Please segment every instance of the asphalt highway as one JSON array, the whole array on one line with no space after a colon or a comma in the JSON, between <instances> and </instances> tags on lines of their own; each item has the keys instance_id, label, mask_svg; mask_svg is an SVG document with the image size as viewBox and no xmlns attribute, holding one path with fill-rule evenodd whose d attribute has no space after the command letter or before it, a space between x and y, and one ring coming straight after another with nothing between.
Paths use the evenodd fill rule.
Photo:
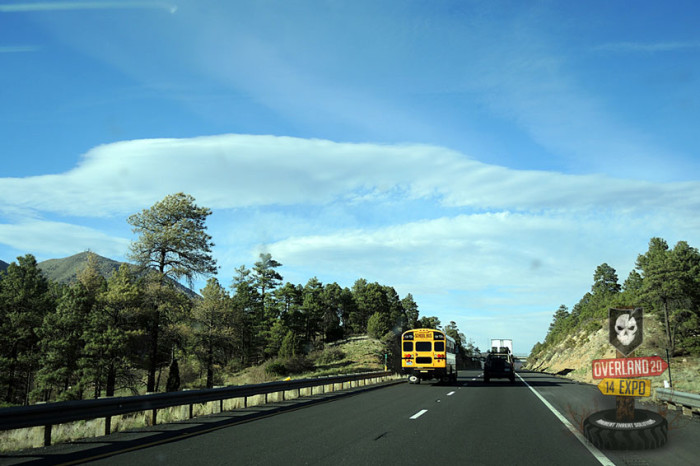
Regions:
<instances>
[{"instance_id":1,"label":"asphalt highway","mask_svg":"<svg viewBox=\"0 0 700 466\"><path fill-rule=\"evenodd\" d=\"M700 464L700 423L692 420L671 431L669 443L659 450L631 452L600 451L586 442L575 428L591 412L614 407L615 397L604 397L595 387L544 374L521 372L513 385L507 380L484 383L478 371L461 371L458 383L450 385L423 382L418 385L404 383L341 395L336 394L311 401L285 403L282 409L272 406L210 416L172 425L158 426L140 432L122 433L69 445L57 445L34 452L0 458L0 463L74 464L83 463L111 465L356 465L379 464L551 465Z\"/></svg>"}]
</instances>

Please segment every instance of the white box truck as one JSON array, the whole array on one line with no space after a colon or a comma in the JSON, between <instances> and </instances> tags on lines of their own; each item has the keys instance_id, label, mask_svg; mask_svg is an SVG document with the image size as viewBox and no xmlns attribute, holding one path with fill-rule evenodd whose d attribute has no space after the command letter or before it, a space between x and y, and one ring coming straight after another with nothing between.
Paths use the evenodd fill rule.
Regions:
<instances>
[{"instance_id":1,"label":"white box truck","mask_svg":"<svg viewBox=\"0 0 700 466\"><path fill-rule=\"evenodd\" d=\"M502 348L508 348L508 352L513 353L513 343L512 339L491 339L491 352L496 353L502 353L506 351Z\"/></svg>"}]
</instances>

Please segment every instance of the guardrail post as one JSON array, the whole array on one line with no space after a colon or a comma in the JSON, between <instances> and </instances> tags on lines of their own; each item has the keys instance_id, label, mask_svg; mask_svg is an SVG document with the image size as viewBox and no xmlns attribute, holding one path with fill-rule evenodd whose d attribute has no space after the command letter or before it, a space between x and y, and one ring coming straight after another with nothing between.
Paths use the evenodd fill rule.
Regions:
<instances>
[{"instance_id":1,"label":"guardrail post","mask_svg":"<svg viewBox=\"0 0 700 466\"><path fill-rule=\"evenodd\" d=\"M107 416L105 419L105 424L104 435L106 436L111 434L111 416Z\"/></svg>"},{"instance_id":2,"label":"guardrail post","mask_svg":"<svg viewBox=\"0 0 700 466\"><path fill-rule=\"evenodd\" d=\"M51 441L52 425L49 424L44 426L44 446L47 447L51 445Z\"/></svg>"},{"instance_id":3,"label":"guardrail post","mask_svg":"<svg viewBox=\"0 0 700 466\"><path fill-rule=\"evenodd\" d=\"M157 409L155 408L153 409L152 410L151 425L153 426L157 425Z\"/></svg>"}]
</instances>

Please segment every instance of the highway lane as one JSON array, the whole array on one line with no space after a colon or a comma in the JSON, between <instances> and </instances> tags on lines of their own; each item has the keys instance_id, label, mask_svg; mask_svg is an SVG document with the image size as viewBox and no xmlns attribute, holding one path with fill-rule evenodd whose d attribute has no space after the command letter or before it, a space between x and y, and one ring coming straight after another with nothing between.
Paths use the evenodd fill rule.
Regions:
<instances>
[{"instance_id":1,"label":"highway lane","mask_svg":"<svg viewBox=\"0 0 700 466\"><path fill-rule=\"evenodd\" d=\"M101 458L96 457L107 442L96 438L92 443L47 448L42 454L44 462L54 464L77 458L92 458L92 464L118 465L123 464L286 464L414 464L441 461L460 464L539 464L595 465L602 463L570 431L529 388L528 384L575 423L577 410L584 413L592 403L595 410L608 408L615 398L601 396L595 387L544 374L520 373L522 380L512 384L505 380L484 384L478 371L464 371L454 387L427 383L412 385L405 383L363 392L295 410L252 420L226 413L183 424L196 427L183 430L183 425L158 426L154 429L171 433L175 438L156 433L116 434L109 437L110 448L132 450ZM640 452L604 452L603 464L697 464L700 453L697 443L700 433L698 422L691 422L685 428L672 433L671 448Z\"/></svg>"},{"instance_id":2,"label":"highway lane","mask_svg":"<svg viewBox=\"0 0 700 466\"><path fill-rule=\"evenodd\" d=\"M465 464L561 464L564 457L569 465L595 465L600 463L522 383L496 382L487 385L475 379L480 373L473 371L465 374L458 385L447 386L425 383L418 385L402 384L248 423L171 443L100 460L96 464L278 464L414 464L440 461Z\"/></svg>"}]
</instances>

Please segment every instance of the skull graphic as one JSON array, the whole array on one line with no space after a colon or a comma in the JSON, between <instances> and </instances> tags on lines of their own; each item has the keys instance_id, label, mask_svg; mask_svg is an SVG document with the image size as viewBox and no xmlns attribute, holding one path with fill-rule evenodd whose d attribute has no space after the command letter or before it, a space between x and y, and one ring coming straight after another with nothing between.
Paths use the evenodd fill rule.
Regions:
<instances>
[{"instance_id":1,"label":"skull graphic","mask_svg":"<svg viewBox=\"0 0 700 466\"><path fill-rule=\"evenodd\" d=\"M615 331L617 334L617 338L623 345L628 346L631 344L634 339L638 329L636 319L629 314L622 314L617 318L615 326Z\"/></svg>"}]
</instances>

